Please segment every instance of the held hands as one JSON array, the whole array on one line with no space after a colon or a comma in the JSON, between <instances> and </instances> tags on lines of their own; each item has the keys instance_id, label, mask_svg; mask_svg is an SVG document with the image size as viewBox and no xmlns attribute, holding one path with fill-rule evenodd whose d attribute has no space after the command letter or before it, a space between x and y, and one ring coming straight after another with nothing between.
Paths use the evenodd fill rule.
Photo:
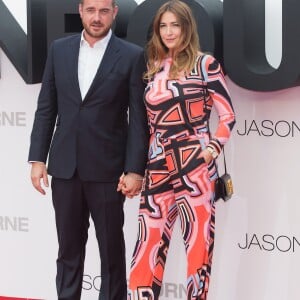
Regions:
<instances>
[{"instance_id":1,"label":"held hands","mask_svg":"<svg viewBox=\"0 0 300 300\"><path fill-rule=\"evenodd\" d=\"M42 162L32 162L31 173L31 178L32 184L37 191L44 195L46 194L45 190L42 188L41 181L43 181L43 184L45 187L49 187L48 176L46 165Z\"/></svg>"},{"instance_id":2,"label":"held hands","mask_svg":"<svg viewBox=\"0 0 300 300\"><path fill-rule=\"evenodd\" d=\"M118 183L117 191L121 191L126 197L131 198L132 198L140 193L142 186L143 177L141 175L134 173L128 173L125 175L126 174L122 174L119 180L119 185Z\"/></svg>"}]
</instances>

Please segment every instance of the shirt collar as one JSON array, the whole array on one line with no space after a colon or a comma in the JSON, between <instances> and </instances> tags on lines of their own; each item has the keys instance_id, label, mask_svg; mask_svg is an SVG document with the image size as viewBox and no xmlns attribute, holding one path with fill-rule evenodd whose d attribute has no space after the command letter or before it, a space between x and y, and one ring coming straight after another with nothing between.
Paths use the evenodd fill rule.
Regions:
<instances>
[{"instance_id":1,"label":"shirt collar","mask_svg":"<svg viewBox=\"0 0 300 300\"><path fill-rule=\"evenodd\" d=\"M109 30L108 34L103 38L95 43L93 48L101 48L104 47L105 49L112 35L112 30ZM86 45L90 47L89 43L88 43L84 37L84 29L81 34L80 48L81 47L84 45Z\"/></svg>"}]
</instances>

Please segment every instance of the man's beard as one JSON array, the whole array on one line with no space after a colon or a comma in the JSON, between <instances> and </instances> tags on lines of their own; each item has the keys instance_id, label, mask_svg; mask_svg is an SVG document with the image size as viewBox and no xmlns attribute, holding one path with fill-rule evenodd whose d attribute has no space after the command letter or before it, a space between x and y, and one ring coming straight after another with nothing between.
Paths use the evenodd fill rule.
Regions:
<instances>
[{"instance_id":1,"label":"man's beard","mask_svg":"<svg viewBox=\"0 0 300 300\"><path fill-rule=\"evenodd\" d=\"M98 32L93 32L88 26L84 26L84 28L86 32L90 37L98 39L101 39L107 35L110 29L110 27L103 27L101 28L102 30Z\"/></svg>"}]
</instances>

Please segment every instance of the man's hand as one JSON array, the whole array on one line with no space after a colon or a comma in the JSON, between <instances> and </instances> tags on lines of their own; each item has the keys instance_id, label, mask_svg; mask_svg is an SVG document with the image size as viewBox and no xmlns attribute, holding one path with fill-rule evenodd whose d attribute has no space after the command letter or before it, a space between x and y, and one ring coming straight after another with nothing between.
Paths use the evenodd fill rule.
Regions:
<instances>
[{"instance_id":1,"label":"man's hand","mask_svg":"<svg viewBox=\"0 0 300 300\"><path fill-rule=\"evenodd\" d=\"M32 162L31 175L31 180L34 187L34 188L42 194L45 195L46 193L44 189L42 188L41 181L43 181L43 185L46 187L49 187L48 176L48 175L45 163L41 162Z\"/></svg>"},{"instance_id":2,"label":"man's hand","mask_svg":"<svg viewBox=\"0 0 300 300\"><path fill-rule=\"evenodd\" d=\"M131 198L132 198L140 193L142 186L143 177L141 175L134 173L127 173L126 175L122 174L122 176L120 178L118 186L117 191L121 191L126 197Z\"/></svg>"}]
</instances>

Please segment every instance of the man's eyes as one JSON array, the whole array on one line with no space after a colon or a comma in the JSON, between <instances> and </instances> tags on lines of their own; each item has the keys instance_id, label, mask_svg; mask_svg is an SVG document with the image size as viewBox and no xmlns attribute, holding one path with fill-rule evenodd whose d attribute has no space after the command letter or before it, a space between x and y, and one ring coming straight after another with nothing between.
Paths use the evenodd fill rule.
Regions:
<instances>
[{"instance_id":1,"label":"man's eyes","mask_svg":"<svg viewBox=\"0 0 300 300\"><path fill-rule=\"evenodd\" d=\"M103 9L99 11L101 15L102 14L107 14L111 11L108 9ZM87 8L86 11L88 13L95 13L96 11L96 9L92 8Z\"/></svg>"}]
</instances>

